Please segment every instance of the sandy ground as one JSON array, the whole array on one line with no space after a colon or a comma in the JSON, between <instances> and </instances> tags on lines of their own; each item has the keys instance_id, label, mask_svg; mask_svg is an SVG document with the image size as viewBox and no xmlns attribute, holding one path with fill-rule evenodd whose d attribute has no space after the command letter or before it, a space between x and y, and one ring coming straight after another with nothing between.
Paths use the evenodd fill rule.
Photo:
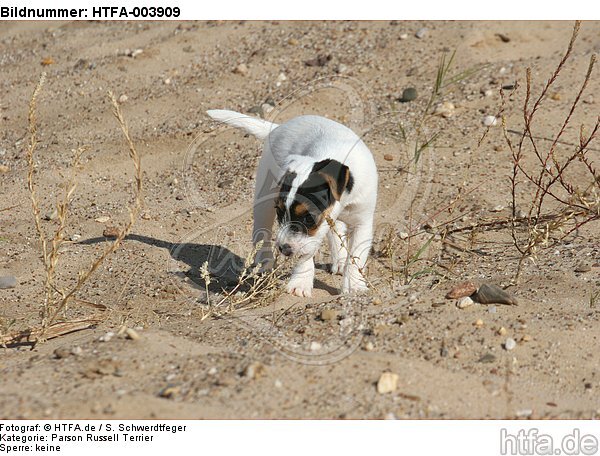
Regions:
<instances>
[{"instance_id":1,"label":"sandy ground","mask_svg":"<svg viewBox=\"0 0 600 456\"><path fill-rule=\"evenodd\" d=\"M107 245L104 228L125 222L132 191L133 174L121 133L111 113L106 91L111 89L119 99L143 159L145 195L143 214L130 237L101 267L78 298L107 307L104 311L79 303L71 304L65 319L100 317L98 326L35 345L0 348L0 418L553 418L592 418L600 414L600 304L590 299L600 286L600 227L591 223L526 265L520 285L509 289L519 300L518 306L476 304L462 310L444 296L454 283L466 280L506 285L515 272L518 256L507 228L460 232L448 238L457 249L435 237L406 273L383 254L387 232L410 232L414 237L396 242L400 259L432 237L420 228L453 219L453 228L509 216L511 159L500 126L492 127L479 148L483 117L496 114L500 106L499 87L521 81L529 65L538 91L562 56L570 36L572 23L484 22L293 22L206 23L12 22L0 26L0 210L0 275L16 275L17 287L0 290L0 333L39 325L44 275L26 184L27 109L30 95L42 70L48 78L39 100L39 134L36 179L45 214L51 213L75 147L86 146L66 235L72 241L63 246L58 281L66 287ZM247 112L258 106L278 122L302 113L316 113L344 122L364 136L377 161L380 177L375 246L368 276L376 289L364 295L339 296L340 277L319 269L312 299L282 295L221 317L201 320L206 300L199 271L205 260L225 287L236 272L226 269L248 253L254 174L260 151L259 141L213 124L204 111L222 108ZM538 119L536 135L551 139L564 118L583 78L591 54L600 50L600 23L584 22L574 52ZM424 151L417 167L410 164L412 128L427 102L442 54L456 49L453 73L486 66L445 90L441 99L456 106L451 118L431 117L425 126L428 135L440 132L434 146ZM595 121L599 100L587 95L564 140L577 141L578 123ZM506 112L513 129L519 130L524 90L520 86ZM381 395L375 386L383 371L399 375L396 390ZM418 89L417 100L404 104L397 100L407 86ZM123 324L138 331L139 341L115 335ZM591 78L588 94L600 93L598 73ZM532 190L523 186L517 197L524 205ZM503 345L509 336L518 343L510 352ZM56 220L42 221L46 230L56 229ZM591 266L588 272L574 272L582 262ZM462 190L462 195L450 213L447 208Z\"/></svg>"}]
</instances>

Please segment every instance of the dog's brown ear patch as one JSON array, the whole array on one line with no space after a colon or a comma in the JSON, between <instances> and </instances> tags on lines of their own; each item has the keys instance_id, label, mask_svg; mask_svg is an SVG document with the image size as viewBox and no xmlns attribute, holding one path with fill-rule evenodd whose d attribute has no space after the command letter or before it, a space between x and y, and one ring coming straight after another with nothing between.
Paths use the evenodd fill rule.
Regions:
<instances>
[{"instance_id":1,"label":"dog's brown ear patch","mask_svg":"<svg viewBox=\"0 0 600 456\"><path fill-rule=\"evenodd\" d=\"M344 191L351 192L353 185L353 179L349 169L347 166L335 160L327 159L316 163L313 167L313 172L318 172L328 184L335 199L339 201Z\"/></svg>"}]
</instances>

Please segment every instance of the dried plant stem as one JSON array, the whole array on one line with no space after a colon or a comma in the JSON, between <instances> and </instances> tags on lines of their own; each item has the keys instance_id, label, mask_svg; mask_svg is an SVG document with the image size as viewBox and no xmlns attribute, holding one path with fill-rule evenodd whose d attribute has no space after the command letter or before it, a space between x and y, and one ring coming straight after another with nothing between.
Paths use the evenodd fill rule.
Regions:
<instances>
[{"instance_id":1,"label":"dried plant stem","mask_svg":"<svg viewBox=\"0 0 600 456\"><path fill-rule=\"evenodd\" d=\"M142 181L141 158L136 149L131 138L128 127L124 119L119 105L112 92L108 94L113 106L113 114L117 120L120 126L129 148L129 155L134 165L135 173L134 202L129 208L129 220L121 230L115 239L104 251L85 271L80 272L76 285L68 293L62 293L62 298L49 318L48 324L53 324L59 314L72 298L83 286L91 276L109 255L113 253L119 246L123 240L130 232L134 224L137 219L142 206Z\"/></svg>"},{"instance_id":2,"label":"dried plant stem","mask_svg":"<svg viewBox=\"0 0 600 456\"><path fill-rule=\"evenodd\" d=\"M333 232L338 238L340 242L340 246L347 252L348 257L352 263L357 269L363 278L370 288L377 290L376 286L367 278L363 267L359 266L357 262L357 258L352 255L349 248L347 244L347 239L338 232L335 226L335 221L330 217L326 215L326 220L330 228Z\"/></svg>"},{"instance_id":3,"label":"dried plant stem","mask_svg":"<svg viewBox=\"0 0 600 456\"><path fill-rule=\"evenodd\" d=\"M243 268L238 277L236 285L230 290L223 290L223 295L217 302L210 302L209 287L212 281L210 274L208 261L204 263L199 271L205 285L207 309L201 309L201 322L212 316L221 317L231 314L235 311L248 308L257 307L281 292L280 282L282 269L284 265L280 264L270 271L261 273L259 264L253 265L253 260L263 244L261 240L254 246L252 251L246 256ZM242 290L247 287L247 290Z\"/></svg>"},{"instance_id":4,"label":"dried plant stem","mask_svg":"<svg viewBox=\"0 0 600 456\"><path fill-rule=\"evenodd\" d=\"M36 110L38 97L41 91L47 75L43 73L33 92L29 105L29 141L26 153L28 168L27 180L34 218L35 227L41 244L42 256L45 272L45 280L44 284L45 296L42 308L42 320L40 330L31 331L31 337L35 336L38 341L49 337L49 332L55 325L59 315L66 309L70 301L75 299L75 296L107 257L116 250L122 241L131 230L139 214L142 204L142 181L141 160L131 138L128 127L123 117L120 107L113 94L108 92L113 106L113 113L119 124L128 145L129 155L134 165L135 173L134 201L129 208L129 219L114 241L84 271L80 271L76 284L67 290L56 285L56 273L60 257L60 249L64 241L64 232L67 226L70 201L76 189L76 174L84 148L80 148L74 151L74 157L71 163L71 177L65 182L63 195L56 205L56 209L58 216L58 226L50 239L42 227L40 206L34 182L35 164L35 153L38 143Z\"/></svg>"},{"instance_id":5,"label":"dried plant stem","mask_svg":"<svg viewBox=\"0 0 600 456\"><path fill-rule=\"evenodd\" d=\"M501 90L502 108L502 125L504 138L510 150L513 161L513 169L510 177L512 206L511 234L514 246L521 255L513 281L518 282L526 259L533 259L539 249L548 246L550 238L556 235L561 239L587 223L600 219L600 197L597 191L600 186L598 175L587 155L591 149L590 145L600 129L600 117L597 117L590 135L584 135L584 127L580 128L579 143L562 161L556 155L557 144L565 144L562 138L567 130L592 76L597 56L592 55L583 81L562 123L550 145L545 151L538 144L538 137L533 134L533 125L543 102L572 54L581 24L578 20L574 26L570 41L565 53L550 77L546 82L537 98L533 101L531 68L526 71L526 93L522 108L523 130L516 145L509 138L506 118L504 114L507 100ZM525 217L518 217L517 188L524 182L534 185L534 191ZM577 163L583 163L583 167L592 180L582 192L567 175L567 170L576 167ZM529 148L537 159L534 167L527 165L524 159ZM527 236L523 241L517 231L517 227L525 221L527 229ZM549 198L555 203L552 207L548 205ZM574 224L573 228L567 228L569 224Z\"/></svg>"}]
</instances>

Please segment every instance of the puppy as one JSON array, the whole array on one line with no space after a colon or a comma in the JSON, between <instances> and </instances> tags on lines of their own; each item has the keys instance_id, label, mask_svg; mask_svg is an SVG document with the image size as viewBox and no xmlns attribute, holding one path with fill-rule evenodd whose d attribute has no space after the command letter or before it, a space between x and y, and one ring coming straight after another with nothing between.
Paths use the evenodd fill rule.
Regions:
<instances>
[{"instance_id":1,"label":"puppy","mask_svg":"<svg viewBox=\"0 0 600 456\"><path fill-rule=\"evenodd\" d=\"M319 116L307 115L296 117L280 125L231 111L210 109L207 114L214 119L244 130L265 142L256 177L253 237L254 244L263 241L256 259L265 268L273 267L272 240L272 228L276 217L280 226L275 245L283 255L295 257L297 261L286 290L293 295L309 297L312 292L315 272L314 257L324 238L327 237L332 257L331 273L343 275L342 293L368 289L363 272L372 243L374 210L376 205L378 176L376 166L370 151L360 138L350 129L336 122ZM330 228L330 223L334 224L335 230Z\"/></svg>"}]
</instances>

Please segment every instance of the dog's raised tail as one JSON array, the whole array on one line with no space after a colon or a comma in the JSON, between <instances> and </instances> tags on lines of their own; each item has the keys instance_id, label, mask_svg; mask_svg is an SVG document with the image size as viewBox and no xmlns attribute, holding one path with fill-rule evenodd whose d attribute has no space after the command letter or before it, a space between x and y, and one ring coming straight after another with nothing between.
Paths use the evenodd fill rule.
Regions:
<instances>
[{"instance_id":1,"label":"dog's raised tail","mask_svg":"<svg viewBox=\"0 0 600 456\"><path fill-rule=\"evenodd\" d=\"M207 113L213 119L234 127L242 129L260 139L265 139L269 134L273 130L278 126L278 124L232 111L226 110L208 110Z\"/></svg>"}]
</instances>

